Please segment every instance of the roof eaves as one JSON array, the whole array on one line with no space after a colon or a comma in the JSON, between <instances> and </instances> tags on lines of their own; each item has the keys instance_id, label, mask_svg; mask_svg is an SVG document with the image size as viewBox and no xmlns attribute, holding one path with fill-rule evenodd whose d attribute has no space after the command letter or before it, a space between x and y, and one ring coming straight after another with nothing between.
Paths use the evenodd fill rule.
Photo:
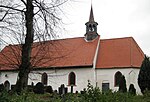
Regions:
<instances>
[{"instance_id":1,"label":"roof eaves","mask_svg":"<svg viewBox=\"0 0 150 102\"><path fill-rule=\"evenodd\" d=\"M68 69L73 68L93 68L93 65L87 65L83 66L66 66L52 67L37 67L32 70L47 70L60 69L66 69L70 68Z\"/></svg>"},{"instance_id":2,"label":"roof eaves","mask_svg":"<svg viewBox=\"0 0 150 102\"><path fill-rule=\"evenodd\" d=\"M131 68L134 68L139 69L141 67L135 66L127 66L123 67L108 67L96 68L97 69L124 69L129 68L127 69Z\"/></svg>"}]
</instances>

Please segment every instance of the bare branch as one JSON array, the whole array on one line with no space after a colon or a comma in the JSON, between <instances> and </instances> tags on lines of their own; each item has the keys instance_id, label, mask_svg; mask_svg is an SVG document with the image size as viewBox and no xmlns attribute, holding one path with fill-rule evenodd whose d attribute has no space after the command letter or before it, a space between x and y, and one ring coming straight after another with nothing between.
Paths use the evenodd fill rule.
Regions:
<instances>
[{"instance_id":1,"label":"bare branch","mask_svg":"<svg viewBox=\"0 0 150 102\"><path fill-rule=\"evenodd\" d=\"M27 5L25 1L23 0L21 0L25 6Z\"/></svg>"},{"instance_id":2,"label":"bare branch","mask_svg":"<svg viewBox=\"0 0 150 102\"><path fill-rule=\"evenodd\" d=\"M26 12L23 10L17 9L13 7L6 6L2 5L0 5L0 8L6 8L17 11L22 12Z\"/></svg>"},{"instance_id":3,"label":"bare branch","mask_svg":"<svg viewBox=\"0 0 150 102\"><path fill-rule=\"evenodd\" d=\"M9 10L7 10L3 17L2 18L1 20L0 18L0 22L4 20L4 19L8 13Z\"/></svg>"},{"instance_id":4,"label":"bare branch","mask_svg":"<svg viewBox=\"0 0 150 102\"><path fill-rule=\"evenodd\" d=\"M11 61L10 66L14 65L16 67L17 65L19 69L18 78L16 85L17 86L19 91L20 91L27 86L28 75L34 66L35 67L39 67L49 63L49 61L51 65L47 66L49 67L53 64L55 65L58 61L59 59L63 58L69 54L64 55L64 51L61 56L61 54L59 54L62 50L59 46L55 45L58 43L49 43L43 42L49 39L51 39L50 40L55 37L58 27L59 29L59 24L61 24L60 14L60 10L59 6L63 4L69 0L20 0L21 3L13 3L9 2L7 6L4 2L4 5L0 4L0 9L2 8L4 16L3 16L1 25L0 26L2 32L3 34L3 29L5 28L4 32L5 36L9 39L10 42L14 41L20 43L20 48L16 48L15 50L13 45L11 49L10 47L11 52L6 54L7 55L4 54L5 59L9 61L6 62L10 62L12 57L17 59ZM38 44L33 43L35 40L39 42ZM47 1L50 2L50 3L45 2ZM5 62L4 60L4 64L6 64ZM58 48L58 53L57 51Z\"/></svg>"}]
</instances>

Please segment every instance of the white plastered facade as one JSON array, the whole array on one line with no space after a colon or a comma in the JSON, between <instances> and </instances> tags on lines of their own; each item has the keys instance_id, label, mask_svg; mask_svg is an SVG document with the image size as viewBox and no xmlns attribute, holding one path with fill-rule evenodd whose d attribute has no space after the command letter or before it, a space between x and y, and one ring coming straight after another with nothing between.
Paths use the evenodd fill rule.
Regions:
<instances>
[{"instance_id":1,"label":"white plastered facade","mask_svg":"<svg viewBox=\"0 0 150 102\"><path fill-rule=\"evenodd\" d=\"M59 88L61 84L64 84L67 88L68 86L68 90L70 93L70 87L68 84L69 73L74 72L76 77L76 84L74 87L74 92L76 91L80 91L84 89L85 88L87 88L88 80L90 80L91 84L95 86L97 85L101 90L102 88L102 84L105 83L109 83L109 88L113 90L111 91L117 91L118 89L119 88L114 86L115 82L114 83L115 77L115 73L119 71L120 72L125 76L127 88L128 89L130 84L134 84L135 87L138 94L140 94L140 90L138 85L137 82L138 77L139 69L131 68L127 68L107 69L103 69L85 68L68 68L64 69L63 68L59 69L53 69L39 70L33 71L29 74L28 85L32 85L31 84L33 81L34 85L39 82L41 82L42 73L47 73L48 77L48 85L50 85L52 86L54 90L58 90L58 86ZM10 85L14 85L16 83L17 79L17 75L19 74L15 71L4 71L0 73L0 84L6 82L4 81L9 81L10 83Z\"/></svg>"}]
</instances>

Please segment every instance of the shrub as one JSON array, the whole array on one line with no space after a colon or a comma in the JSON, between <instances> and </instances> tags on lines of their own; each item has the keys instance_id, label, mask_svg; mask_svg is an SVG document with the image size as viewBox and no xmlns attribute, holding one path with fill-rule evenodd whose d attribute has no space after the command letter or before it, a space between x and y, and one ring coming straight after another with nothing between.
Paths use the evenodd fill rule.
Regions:
<instances>
[{"instance_id":1,"label":"shrub","mask_svg":"<svg viewBox=\"0 0 150 102\"><path fill-rule=\"evenodd\" d=\"M34 89L34 93L39 94L44 94L44 85L40 82L39 82L35 85Z\"/></svg>"},{"instance_id":2,"label":"shrub","mask_svg":"<svg viewBox=\"0 0 150 102\"><path fill-rule=\"evenodd\" d=\"M120 79L119 87L119 91L125 93L123 92L127 92L126 83L125 76L123 74Z\"/></svg>"},{"instance_id":3,"label":"shrub","mask_svg":"<svg viewBox=\"0 0 150 102\"><path fill-rule=\"evenodd\" d=\"M86 100L83 102L97 102L97 100L100 100L100 95L102 94L99 88L97 87L92 87L94 86L90 84L90 81L88 81L87 89L84 89L81 96L83 100Z\"/></svg>"},{"instance_id":4,"label":"shrub","mask_svg":"<svg viewBox=\"0 0 150 102\"><path fill-rule=\"evenodd\" d=\"M31 85L28 85L27 87L27 91L32 92L33 92L33 88L35 88Z\"/></svg>"},{"instance_id":5,"label":"shrub","mask_svg":"<svg viewBox=\"0 0 150 102\"><path fill-rule=\"evenodd\" d=\"M0 102L9 102L8 93L5 91L1 92L0 93Z\"/></svg>"},{"instance_id":6,"label":"shrub","mask_svg":"<svg viewBox=\"0 0 150 102\"><path fill-rule=\"evenodd\" d=\"M135 89L133 84L130 84L129 89L129 93L133 95L136 95L136 89Z\"/></svg>"},{"instance_id":7,"label":"shrub","mask_svg":"<svg viewBox=\"0 0 150 102\"><path fill-rule=\"evenodd\" d=\"M53 92L52 86L47 86L46 88L46 92L50 93L54 93Z\"/></svg>"}]
</instances>

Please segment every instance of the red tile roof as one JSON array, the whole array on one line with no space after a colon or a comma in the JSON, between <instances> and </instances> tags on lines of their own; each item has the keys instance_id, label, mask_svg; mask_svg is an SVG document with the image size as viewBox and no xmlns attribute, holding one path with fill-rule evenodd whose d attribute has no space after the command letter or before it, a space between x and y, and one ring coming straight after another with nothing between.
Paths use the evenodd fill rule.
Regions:
<instances>
[{"instance_id":1,"label":"red tile roof","mask_svg":"<svg viewBox=\"0 0 150 102\"><path fill-rule=\"evenodd\" d=\"M99 37L94 40L90 42L88 42L82 37L78 38L74 38L66 39L61 40L47 41L42 44L36 43L33 45L32 52L32 57L31 62L34 68L35 67L41 68L56 67L65 67L84 66L92 66L96 48L97 46ZM4 48L0 54L0 70L12 70L16 68L18 68L19 62L20 64L20 54L21 56L19 49L20 49L20 45L9 45Z\"/></svg>"},{"instance_id":2,"label":"red tile roof","mask_svg":"<svg viewBox=\"0 0 150 102\"><path fill-rule=\"evenodd\" d=\"M75 68L90 66L92 67L95 54L98 43L99 37L93 41L91 42L86 42L86 40L82 37L78 38L76 38L64 39L60 40L48 41L41 43L34 43L32 50L32 54L31 62L33 67L40 68L47 68L58 67L56 68L65 67L77 67ZM100 40L100 44L98 52L96 67L97 68L106 68L135 67L140 67L141 64L143 59L144 59L144 55L142 51L132 37L127 37L129 38L108 39L104 40ZM21 56L21 46L19 45L9 45L4 48L0 53L0 70L13 70L19 67Z\"/></svg>"},{"instance_id":3,"label":"red tile roof","mask_svg":"<svg viewBox=\"0 0 150 102\"><path fill-rule=\"evenodd\" d=\"M8 45L10 46L6 46L0 53L0 70L16 70L14 69L18 68L20 61L20 47L17 45Z\"/></svg>"},{"instance_id":4,"label":"red tile roof","mask_svg":"<svg viewBox=\"0 0 150 102\"><path fill-rule=\"evenodd\" d=\"M144 54L138 45L132 37L125 37L127 38L122 38L110 39L102 40L100 41L100 45L99 49L97 62L96 67L97 68L114 68L131 67L140 67L142 62L144 58Z\"/></svg>"}]
</instances>

